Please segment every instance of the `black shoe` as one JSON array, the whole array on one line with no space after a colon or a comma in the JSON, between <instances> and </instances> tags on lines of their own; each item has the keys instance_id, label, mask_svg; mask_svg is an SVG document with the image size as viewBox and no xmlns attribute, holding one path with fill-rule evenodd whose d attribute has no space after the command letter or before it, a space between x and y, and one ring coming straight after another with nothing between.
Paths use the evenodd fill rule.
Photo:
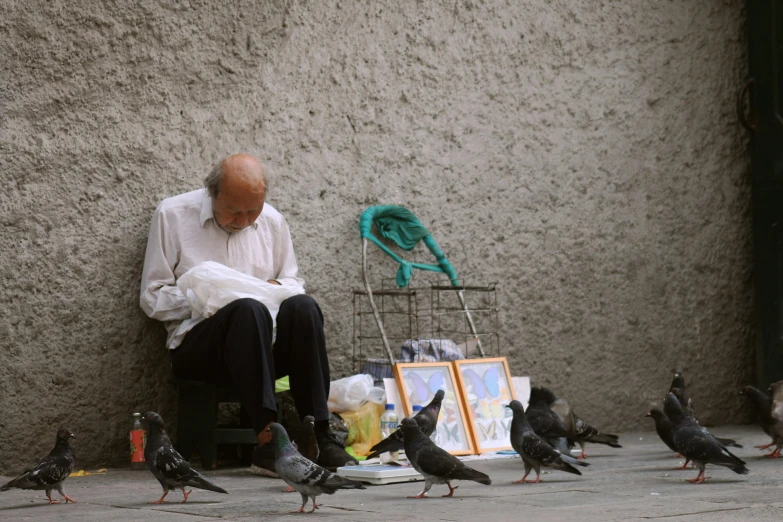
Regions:
<instances>
[{"instance_id":1,"label":"black shoe","mask_svg":"<svg viewBox=\"0 0 783 522\"><path fill-rule=\"evenodd\" d=\"M344 450L344 446L338 442L332 433L317 435L317 440L319 448L319 453L318 464L331 471L335 471L337 467L357 465L358 461Z\"/></svg>"},{"instance_id":2,"label":"black shoe","mask_svg":"<svg viewBox=\"0 0 783 522\"><path fill-rule=\"evenodd\" d=\"M252 459L252 464L249 470L251 474L273 478L279 478L279 476L275 470L275 463L274 448L272 444L268 443L261 447L256 446L254 449Z\"/></svg>"}]
</instances>

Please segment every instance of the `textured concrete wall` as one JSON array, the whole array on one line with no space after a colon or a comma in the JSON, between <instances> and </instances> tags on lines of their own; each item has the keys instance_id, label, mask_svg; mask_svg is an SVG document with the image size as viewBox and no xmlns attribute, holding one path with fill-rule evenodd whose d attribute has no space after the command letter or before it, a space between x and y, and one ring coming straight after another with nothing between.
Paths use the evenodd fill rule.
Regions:
<instances>
[{"instance_id":1,"label":"textured concrete wall","mask_svg":"<svg viewBox=\"0 0 783 522\"><path fill-rule=\"evenodd\" d=\"M0 0L0 221L0 359L0 473L15 471L49 448L57 424L66 422L78 435L77 449L82 466L126 463L129 414L150 407L175 420L162 326L146 318L138 308L138 289L149 219L158 200L197 187L217 158L237 150L255 154L266 161L275 179L270 201L289 219L303 276L325 311L335 377L350 371L351 290L360 284L357 217L366 206L378 203L406 204L422 216L458 269L501 282L502 347L516 374L528 374L570 398L583 416L613 430L643 426L642 414L666 389L673 365L686 369L698 410L706 422L734 422L744 418L733 389L751 379L751 302L748 162L743 138L733 113L733 98L745 74L744 14L741 1L452 0L444 2L299 0L174 1ZM376 255L377 273L395 268Z\"/></svg>"}]
</instances>

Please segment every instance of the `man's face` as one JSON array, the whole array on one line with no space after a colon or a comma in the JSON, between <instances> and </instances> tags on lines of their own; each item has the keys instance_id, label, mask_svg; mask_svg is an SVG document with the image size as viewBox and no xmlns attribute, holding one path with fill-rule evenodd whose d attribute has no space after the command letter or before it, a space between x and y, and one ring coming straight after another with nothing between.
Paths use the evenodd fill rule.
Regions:
<instances>
[{"instance_id":1,"label":"man's face","mask_svg":"<svg viewBox=\"0 0 783 522\"><path fill-rule=\"evenodd\" d=\"M241 187L229 187L221 187L216 198L212 199L212 205L214 218L219 227L229 233L236 233L253 224L263 210L265 196L264 192L245 190Z\"/></svg>"}]
</instances>

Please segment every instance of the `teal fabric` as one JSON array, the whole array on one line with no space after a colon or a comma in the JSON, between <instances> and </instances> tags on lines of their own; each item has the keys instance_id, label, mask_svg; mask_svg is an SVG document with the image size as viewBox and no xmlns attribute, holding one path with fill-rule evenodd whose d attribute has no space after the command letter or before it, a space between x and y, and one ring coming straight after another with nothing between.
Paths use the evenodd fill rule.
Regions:
<instances>
[{"instance_id":1,"label":"teal fabric","mask_svg":"<svg viewBox=\"0 0 783 522\"><path fill-rule=\"evenodd\" d=\"M408 285L412 276L413 268L438 272L446 274L454 287L460 285L456 272L448 261L445 255L427 229L411 211L403 207L397 206L385 205L370 207L363 212L359 224L361 236L371 241L400 265L396 275L396 283L400 289ZM382 237L392 241L404 250L409 251L413 249L422 240L437 260L438 265L410 262L402 259L372 234L371 229L374 222Z\"/></svg>"},{"instance_id":2,"label":"teal fabric","mask_svg":"<svg viewBox=\"0 0 783 522\"><path fill-rule=\"evenodd\" d=\"M412 250L422 239L430 234L429 232L412 212L404 207L388 206L382 207L383 211L374 213L374 221L381 235L385 238L393 241L401 248L407 251Z\"/></svg>"}]
</instances>

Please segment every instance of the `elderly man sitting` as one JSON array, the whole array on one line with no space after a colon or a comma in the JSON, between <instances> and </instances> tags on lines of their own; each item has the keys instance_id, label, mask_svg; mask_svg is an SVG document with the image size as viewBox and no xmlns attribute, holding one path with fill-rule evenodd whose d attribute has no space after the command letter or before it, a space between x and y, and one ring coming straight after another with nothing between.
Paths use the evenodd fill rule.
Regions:
<instances>
[{"instance_id":1,"label":"elderly man sitting","mask_svg":"<svg viewBox=\"0 0 783 522\"><path fill-rule=\"evenodd\" d=\"M299 417L313 415L320 449L319 464L332 469L355 461L329 432L327 402L330 380L321 309L313 299L303 294L291 297L281 302L277 318L277 334L273 341L273 321L266 306L255 299L238 299L225 306L207 319L193 318L188 301L176 285L177 279L190 269L206 261L213 261L272 284L304 286L304 281L297 276L298 270L288 226L281 214L265 202L267 182L263 166L255 157L241 154L226 157L207 175L205 188L162 200L154 212L149 234L141 286L141 307L148 316L164 322L168 332L168 345L173 373L178 378L234 385L258 436L251 472L274 477L274 457L266 427L277 418L274 390L274 379L288 375Z\"/></svg>"}]
</instances>

